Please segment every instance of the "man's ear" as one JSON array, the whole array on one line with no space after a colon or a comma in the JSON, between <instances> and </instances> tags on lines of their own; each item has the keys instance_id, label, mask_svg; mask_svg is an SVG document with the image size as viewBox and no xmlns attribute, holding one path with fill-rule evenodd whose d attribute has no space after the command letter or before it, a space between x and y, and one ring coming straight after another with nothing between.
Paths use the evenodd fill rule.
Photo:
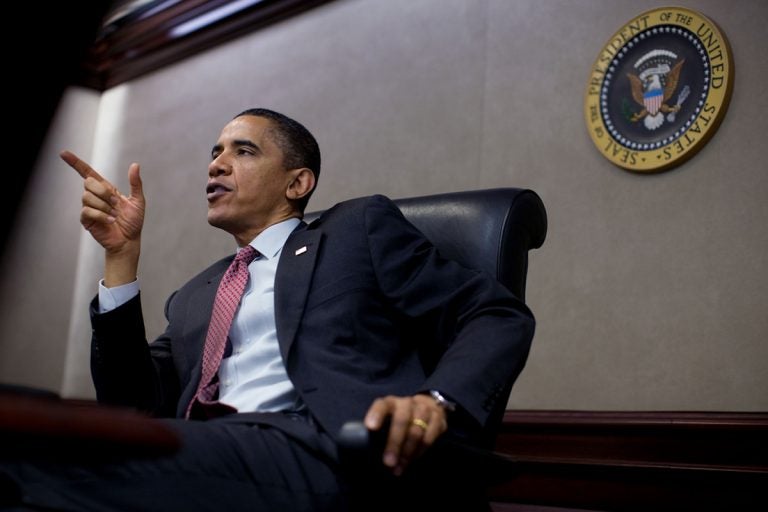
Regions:
<instances>
[{"instance_id":1,"label":"man's ear","mask_svg":"<svg viewBox=\"0 0 768 512\"><path fill-rule=\"evenodd\" d=\"M316 179L313 171L308 168L300 168L289 171L293 178L289 184L286 193L287 199L294 201L302 199L312 192L315 186Z\"/></svg>"}]
</instances>

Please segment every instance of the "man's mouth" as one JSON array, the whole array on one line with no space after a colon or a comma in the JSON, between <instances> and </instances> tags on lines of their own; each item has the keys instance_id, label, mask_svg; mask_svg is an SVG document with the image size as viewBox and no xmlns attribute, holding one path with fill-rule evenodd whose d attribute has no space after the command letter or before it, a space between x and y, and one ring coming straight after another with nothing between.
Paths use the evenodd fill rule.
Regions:
<instances>
[{"instance_id":1,"label":"man's mouth","mask_svg":"<svg viewBox=\"0 0 768 512\"><path fill-rule=\"evenodd\" d=\"M231 191L230 189L218 183L209 183L206 188L206 193L208 202L212 202L226 193Z\"/></svg>"}]
</instances>

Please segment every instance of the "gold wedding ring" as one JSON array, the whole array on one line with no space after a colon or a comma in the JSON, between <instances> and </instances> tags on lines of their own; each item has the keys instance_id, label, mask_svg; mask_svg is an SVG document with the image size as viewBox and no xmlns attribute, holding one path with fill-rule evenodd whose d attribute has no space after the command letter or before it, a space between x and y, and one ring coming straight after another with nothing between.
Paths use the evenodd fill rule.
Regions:
<instances>
[{"instance_id":1,"label":"gold wedding ring","mask_svg":"<svg viewBox=\"0 0 768 512\"><path fill-rule=\"evenodd\" d=\"M419 427L424 430L428 430L428 423L425 421L419 418L415 418L410 422L414 425Z\"/></svg>"}]
</instances>

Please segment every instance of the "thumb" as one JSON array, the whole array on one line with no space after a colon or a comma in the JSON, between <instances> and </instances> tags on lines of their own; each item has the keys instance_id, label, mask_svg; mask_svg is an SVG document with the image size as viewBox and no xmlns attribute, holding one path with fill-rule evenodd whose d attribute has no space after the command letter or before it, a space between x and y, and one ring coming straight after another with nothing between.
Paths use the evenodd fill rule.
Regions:
<instances>
[{"instance_id":1,"label":"thumb","mask_svg":"<svg viewBox=\"0 0 768 512\"><path fill-rule=\"evenodd\" d=\"M129 172L130 198L140 199L143 203L144 200L143 187L142 181L140 175L140 166L136 163L132 163L129 168Z\"/></svg>"}]
</instances>

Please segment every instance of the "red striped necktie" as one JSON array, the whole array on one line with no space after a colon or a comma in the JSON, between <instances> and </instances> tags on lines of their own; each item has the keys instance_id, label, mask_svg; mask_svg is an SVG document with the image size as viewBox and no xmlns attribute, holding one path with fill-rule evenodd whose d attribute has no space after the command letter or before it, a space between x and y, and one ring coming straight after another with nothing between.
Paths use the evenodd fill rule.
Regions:
<instances>
[{"instance_id":1,"label":"red striped necktie","mask_svg":"<svg viewBox=\"0 0 768 512\"><path fill-rule=\"evenodd\" d=\"M220 403L215 398L218 393L219 384L217 374L225 349L229 332L234 315L238 307L249 276L248 265L260 254L250 244L239 251L222 278L217 291L203 352L201 377L197 390L186 411L186 417L205 418L221 415L225 413L236 412L233 408Z\"/></svg>"}]
</instances>

